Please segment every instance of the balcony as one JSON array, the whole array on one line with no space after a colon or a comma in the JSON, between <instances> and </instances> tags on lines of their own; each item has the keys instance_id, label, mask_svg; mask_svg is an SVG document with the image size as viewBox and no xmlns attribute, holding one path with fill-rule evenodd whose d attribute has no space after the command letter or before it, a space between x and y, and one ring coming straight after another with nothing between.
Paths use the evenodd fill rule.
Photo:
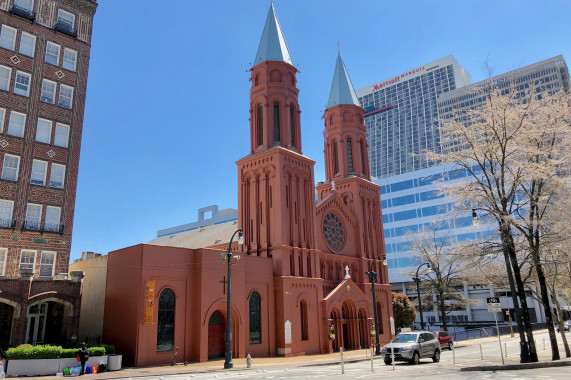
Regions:
<instances>
[{"instance_id":1,"label":"balcony","mask_svg":"<svg viewBox=\"0 0 571 380\"><path fill-rule=\"evenodd\" d=\"M28 9L19 5L14 4L11 11L12 14L23 18L32 21L34 21L36 17L36 12L35 12L30 9Z\"/></svg>"},{"instance_id":2,"label":"balcony","mask_svg":"<svg viewBox=\"0 0 571 380\"><path fill-rule=\"evenodd\" d=\"M16 228L16 220L12 220L0 218L0 228L9 228L13 230Z\"/></svg>"},{"instance_id":3,"label":"balcony","mask_svg":"<svg viewBox=\"0 0 571 380\"><path fill-rule=\"evenodd\" d=\"M43 235L44 232L52 233L56 233L63 236L65 225L63 224L51 224L45 223L42 227L40 222L34 221L24 221L21 228L21 232L26 230L31 231L39 231ZM14 223L13 222L15 228L15 221Z\"/></svg>"},{"instance_id":4,"label":"balcony","mask_svg":"<svg viewBox=\"0 0 571 380\"><path fill-rule=\"evenodd\" d=\"M77 30L73 27L75 26L71 25L67 22L61 21L63 20L58 20L55 26L55 30L62 33L75 38L77 37Z\"/></svg>"}]
</instances>

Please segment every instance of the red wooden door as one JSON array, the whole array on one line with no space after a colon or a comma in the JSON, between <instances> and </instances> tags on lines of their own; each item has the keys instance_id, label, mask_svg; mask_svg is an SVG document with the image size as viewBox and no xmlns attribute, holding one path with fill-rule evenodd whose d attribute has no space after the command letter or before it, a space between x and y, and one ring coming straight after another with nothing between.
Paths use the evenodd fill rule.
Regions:
<instances>
[{"instance_id":1,"label":"red wooden door","mask_svg":"<svg viewBox=\"0 0 571 380\"><path fill-rule=\"evenodd\" d=\"M225 324L224 318L219 311L215 311L212 315L209 320L208 331L208 355L209 359L219 358L225 356L225 340L224 342Z\"/></svg>"}]
</instances>

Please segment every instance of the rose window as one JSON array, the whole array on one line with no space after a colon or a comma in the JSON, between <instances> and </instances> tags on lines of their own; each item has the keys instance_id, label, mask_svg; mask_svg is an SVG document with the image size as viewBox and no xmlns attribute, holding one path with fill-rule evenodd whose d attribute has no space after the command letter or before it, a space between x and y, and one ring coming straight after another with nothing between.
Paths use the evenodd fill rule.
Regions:
<instances>
[{"instance_id":1,"label":"rose window","mask_svg":"<svg viewBox=\"0 0 571 380\"><path fill-rule=\"evenodd\" d=\"M344 246L345 240L345 233L343 225L341 221L337 215L333 213L329 213L325 215L323 223L323 234L326 242L329 247L332 251L338 251Z\"/></svg>"}]
</instances>

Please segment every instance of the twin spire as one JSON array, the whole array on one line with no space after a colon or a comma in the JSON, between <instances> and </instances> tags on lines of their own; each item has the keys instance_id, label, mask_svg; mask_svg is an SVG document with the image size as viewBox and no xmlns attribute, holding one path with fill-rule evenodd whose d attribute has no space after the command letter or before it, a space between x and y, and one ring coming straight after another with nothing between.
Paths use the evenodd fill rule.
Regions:
<instances>
[{"instance_id":1,"label":"twin spire","mask_svg":"<svg viewBox=\"0 0 571 380\"><path fill-rule=\"evenodd\" d=\"M254 62L254 66L266 61L282 61L294 66L272 2L269 9L265 25ZM341 104L352 104L360 106L357 96L343 61L339 52L337 59L333 81L327 106L329 108Z\"/></svg>"},{"instance_id":2,"label":"twin spire","mask_svg":"<svg viewBox=\"0 0 571 380\"><path fill-rule=\"evenodd\" d=\"M254 62L254 66L266 61L282 61L294 66L288 50L287 45L285 40L272 2L269 10L259 46Z\"/></svg>"}]
</instances>

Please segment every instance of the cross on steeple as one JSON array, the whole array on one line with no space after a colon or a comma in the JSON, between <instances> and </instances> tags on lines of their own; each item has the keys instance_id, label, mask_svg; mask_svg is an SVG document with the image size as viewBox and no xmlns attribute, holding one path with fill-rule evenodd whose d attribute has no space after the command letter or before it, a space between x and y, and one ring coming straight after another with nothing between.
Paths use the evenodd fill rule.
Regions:
<instances>
[{"instance_id":1,"label":"cross on steeple","mask_svg":"<svg viewBox=\"0 0 571 380\"><path fill-rule=\"evenodd\" d=\"M338 49L338 53L340 53L340 44L338 40L337 45Z\"/></svg>"}]
</instances>

